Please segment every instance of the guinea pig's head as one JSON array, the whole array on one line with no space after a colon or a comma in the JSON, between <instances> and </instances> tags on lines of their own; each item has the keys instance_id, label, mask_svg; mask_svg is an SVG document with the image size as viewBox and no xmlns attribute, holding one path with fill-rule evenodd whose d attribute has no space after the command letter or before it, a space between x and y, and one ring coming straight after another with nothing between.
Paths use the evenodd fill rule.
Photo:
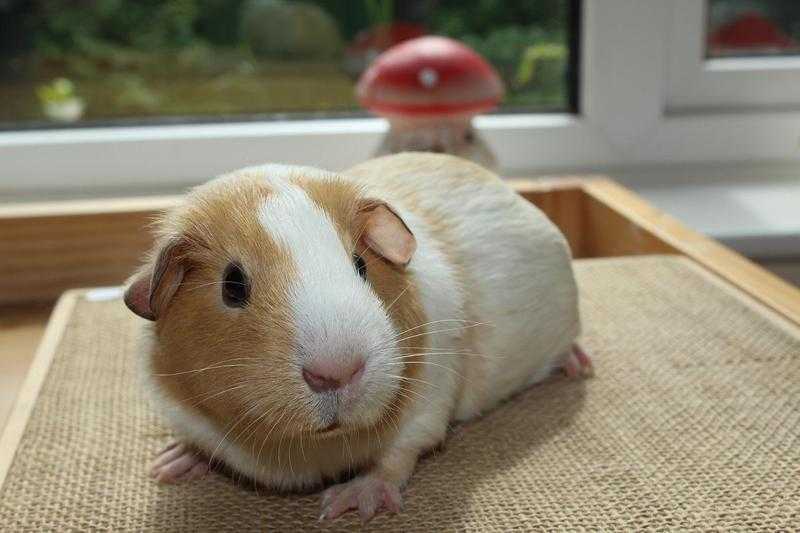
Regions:
<instances>
[{"instance_id":1,"label":"guinea pig's head","mask_svg":"<svg viewBox=\"0 0 800 533\"><path fill-rule=\"evenodd\" d=\"M364 428L386 427L406 399L417 366L414 346L423 344L419 328L424 319L414 281L406 267L417 249L415 238L395 209L379 199L367 197L359 187L333 174L309 168L268 165L232 173L195 189L181 206L161 219L158 239L149 262L132 279L124 299L133 312L154 322L150 367L156 384L174 400L206 417L232 441L264 440L301 434L321 438Z\"/></svg>"}]
</instances>

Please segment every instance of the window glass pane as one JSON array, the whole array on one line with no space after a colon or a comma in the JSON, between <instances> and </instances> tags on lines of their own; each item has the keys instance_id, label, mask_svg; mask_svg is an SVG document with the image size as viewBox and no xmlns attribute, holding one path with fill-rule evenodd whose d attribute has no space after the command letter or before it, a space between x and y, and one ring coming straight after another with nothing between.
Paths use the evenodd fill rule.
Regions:
<instances>
[{"instance_id":1,"label":"window glass pane","mask_svg":"<svg viewBox=\"0 0 800 533\"><path fill-rule=\"evenodd\" d=\"M381 49L424 33L451 36L471 46L493 64L505 82L507 92L501 111L574 111L575 88L571 86L575 37L578 1L572 0L483 0L477 3L453 0L0 0L0 128L39 127L51 125L144 122L353 115L360 112L353 90L359 75Z\"/></svg>"},{"instance_id":2,"label":"window glass pane","mask_svg":"<svg viewBox=\"0 0 800 533\"><path fill-rule=\"evenodd\" d=\"M792 55L800 53L800 0L709 0L707 23L707 57L779 55Z\"/></svg>"}]
</instances>

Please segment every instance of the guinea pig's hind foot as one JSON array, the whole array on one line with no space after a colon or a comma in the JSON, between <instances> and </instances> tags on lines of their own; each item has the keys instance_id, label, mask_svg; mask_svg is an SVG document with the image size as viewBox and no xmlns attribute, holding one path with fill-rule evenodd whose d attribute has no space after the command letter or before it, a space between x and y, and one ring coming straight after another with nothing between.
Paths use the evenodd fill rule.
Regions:
<instances>
[{"instance_id":1,"label":"guinea pig's hind foot","mask_svg":"<svg viewBox=\"0 0 800 533\"><path fill-rule=\"evenodd\" d=\"M376 476L367 474L355 478L348 482L334 485L325 490L322 497L320 521L328 519L334 519L351 509L358 510L362 522L364 523L371 519L382 507L393 513L398 513L401 509L402 499L399 487L392 483Z\"/></svg>"},{"instance_id":2,"label":"guinea pig's hind foot","mask_svg":"<svg viewBox=\"0 0 800 533\"><path fill-rule=\"evenodd\" d=\"M590 377L594 375L594 370L591 358L578 344L574 344L568 353L561 367L567 377L571 379L579 377Z\"/></svg>"},{"instance_id":3,"label":"guinea pig's hind foot","mask_svg":"<svg viewBox=\"0 0 800 533\"><path fill-rule=\"evenodd\" d=\"M202 477L209 471L209 464L206 458L190 446L176 441L166 447L153 462L150 469L150 475L160 483L173 484L188 481Z\"/></svg>"}]
</instances>

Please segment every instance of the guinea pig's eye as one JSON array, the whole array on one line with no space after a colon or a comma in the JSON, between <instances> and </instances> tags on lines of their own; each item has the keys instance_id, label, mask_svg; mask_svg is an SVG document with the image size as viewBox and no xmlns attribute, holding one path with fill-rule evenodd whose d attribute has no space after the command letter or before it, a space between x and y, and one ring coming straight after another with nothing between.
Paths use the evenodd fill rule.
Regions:
<instances>
[{"instance_id":1,"label":"guinea pig's eye","mask_svg":"<svg viewBox=\"0 0 800 533\"><path fill-rule=\"evenodd\" d=\"M360 255L354 254L353 259L354 266L358 274L362 279L366 280L366 276L367 270L366 264L364 260Z\"/></svg>"},{"instance_id":2,"label":"guinea pig's eye","mask_svg":"<svg viewBox=\"0 0 800 533\"><path fill-rule=\"evenodd\" d=\"M243 307L247 304L250 294L250 283L246 276L242 267L239 263L230 263L226 268L223 275L222 288L222 298L224 303L229 307Z\"/></svg>"}]
</instances>

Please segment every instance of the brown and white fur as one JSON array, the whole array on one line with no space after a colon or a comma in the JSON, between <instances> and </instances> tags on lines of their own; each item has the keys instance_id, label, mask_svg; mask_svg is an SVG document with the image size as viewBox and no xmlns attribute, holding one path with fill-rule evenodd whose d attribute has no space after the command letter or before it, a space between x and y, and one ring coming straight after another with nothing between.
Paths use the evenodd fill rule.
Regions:
<instances>
[{"instance_id":1,"label":"brown and white fur","mask_svg":"<svg viewBox=\"0 0 800 533\"><path fill-rule=\"evenodd\" d=\"M325 490L321 517L333 518L353 508L366 520L382 507L398 512L401 502L400 489L408 482L420 454L442 443L450 422L470 419L562 366L571 373L590 364L582 352L571 349L579 330L577 295L567 242L551 222L494 175L475 164L447 155L411 153L373 159L338 175L307 167L268 165L239 170L192 190L183 205L161 220L158 243L147 265L132 279L125 301L134 312L152 320L144 360L151 386L183 440L163 453L153 466L153 475L163 481L178 481L204 475L211 461L219 459L236 471L277 489L306 489L357 471L354 479ZM222 301L223 277L231 264L240 265L251 291L244 307L230 307ZM363 257L367 275L361 279L352 258Z\"/></svg>"}]
</instances>

